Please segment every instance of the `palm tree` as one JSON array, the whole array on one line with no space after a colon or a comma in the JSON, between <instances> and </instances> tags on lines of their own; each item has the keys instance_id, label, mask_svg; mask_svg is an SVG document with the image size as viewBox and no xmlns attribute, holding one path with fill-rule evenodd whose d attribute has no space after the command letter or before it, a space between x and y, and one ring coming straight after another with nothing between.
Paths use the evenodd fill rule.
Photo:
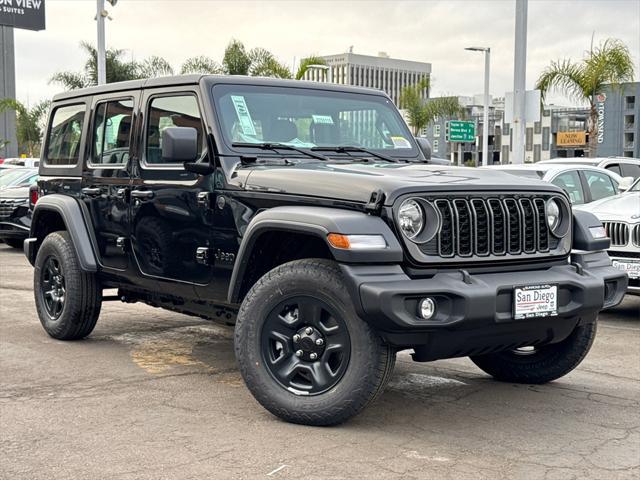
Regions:
<instances>
[{"instance_id":1,"label":"palm tree","mask_svg":"<svg viewBox=\"0 0 640 480\"><path fill-rule=\"evenodd\" d=\"M16 113L16 135L18 143L19 152L26 154L30 157L38 157L44 127L43 123L50 106L50 101L45 101L41 102L30 108L18 101L13 99L5 98L0 101L0 112L7 110L14 110Z\"/></svg>"},{"instance_id":2,"label":"palm tree","mask_svg":"<svg viewBox=\"0 0 640 480\"><path fill-rule=\"evenodd\" d=\"M463 115L464 110L457 97L441 97L430 99L425 99L424 93L428 88L430 84L429 79L424 79L416 84L405 87L401 92L400 103L401 108L407 111L408 122L412 129L414 135L418 135L420 131L432 123L439 117L458 118Z\"/></svg>"},{"instance_id":3,"label":"palm tree","mask_svg":"<svg viewBox=\"0 0 640 480\"><path fill-rule=\"evenodd\" d=\"M81 72L58 72L50 79L50 83L59 83L69 90L74 89L97 85L97 49L87 42L81 42L80 45L88 57ZM143 78L139 64L132 60L128 62L122 58L125 52L123 49L107 49L105 58L107 83L109 83Z\"/></svg>"},{"instance_id":4,"label":"palm tree","mask_svg":"<svg viewBox=\"0 0 640 480\"><path fill-rule=\"evenodd\" d=\"M292 73L287 67L279 62L272 53L265 49L261 48L254 48L247 51L243 43L237 40L232 40L226 47L222 63L223 69L226 74L233 75L267 76L281 78L292 78Z\"/></svg>"},{"instance_id":5,"label":"palm tree","mask_svg":"<svg viewBox=\"0 0 640 480\"><path fill-rule=\"evenodd\" d=\"M295 77L297 80L301 80L308 69L311 65L326 65L326 61L324 58L314 55L307 57L301 59L299 67Z\"/></svg>"},{"instance_id":6,"label":"palm tree","mask_svg":"<svg viewBox=\"0 0 640 480\"><path fill-rule=\"evenodd\" d=\"M621 83L633 81L634 75L634 64L627 46L621 40L608 38L597 47L586 52L585 58L578 62L574 62L570 60L561 60L553 61L542 73L537 81L536 88L541 90L542 98L551 90L557 90L579 101L588 103L590 107L590 118L587 126L589 137L589 156L596 157L598 127L596 97L609 85L615 88Z\"/></svg>"}]
</instances>

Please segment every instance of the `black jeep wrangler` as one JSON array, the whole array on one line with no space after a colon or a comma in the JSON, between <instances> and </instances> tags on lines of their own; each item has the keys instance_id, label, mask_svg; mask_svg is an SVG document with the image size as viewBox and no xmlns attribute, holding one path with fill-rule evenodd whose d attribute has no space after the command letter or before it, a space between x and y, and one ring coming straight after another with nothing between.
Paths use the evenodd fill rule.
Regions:
<instances>
[{"instance_id":1,"label":"black jeep wrangler","mask_svg":"<svg viewBox=\"0 0 640 480\"><path fill-rule=\"evenodd\" d=\"M235 351L243 378L256 399L273 414L292 422L314 425L338 424L358 413L382 391L393 370L397 350L412 349L416 362L466 356L499 381L545 383L567 374L583 360L595 337L597 312L620 302L627 286L627 276L612 267L605 251L609 243L598 219L587 213L573 212L567 195L555 186L486 170L429 165L390 99L380 91L295 81L217 76L186 76L121 83L68 92L54 97L40 169L39 194L25 251L34 271L35 302L42 325L50 336L63 340L80 339L92 333L104 301L141 302L179 312L235 323ZM103 290L116 288L119 295L102 296Z\"/></svg>"}]
</instances>

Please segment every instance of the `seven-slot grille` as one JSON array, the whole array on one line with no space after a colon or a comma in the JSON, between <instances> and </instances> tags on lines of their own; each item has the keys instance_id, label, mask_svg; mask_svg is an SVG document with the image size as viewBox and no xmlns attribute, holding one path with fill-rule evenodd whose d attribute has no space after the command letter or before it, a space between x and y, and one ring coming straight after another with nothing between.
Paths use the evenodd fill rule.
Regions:
<instances>
[{"instance_id":1,"label":"seven-slot grille","mask_svg":"<svg viewBox=\"0 0 640 480\"><path fill-rule=\"evenodd\" d=\"M629 241L629 225L625 223L621 222L603 222L604 227L611 241L611 246L626 246Z\"/></svg>"},{"instance_id":2,"label":"seven-slot grille","mask_svg":"<svg viewBox=\"0 0 640 480\"><path fill-rule=\"evenodd\" d=\"M22 204L23 204L27 201L24 199L0 199L0 220L4 220L8 219L16 208Z\"/></svg>"},{"instance_id":3,"label":"seven-slot grille","mask_svg":"<svg viewBox=\"0 0 640 480\"><path fill-rule=\"evenodd\" d=\"M438 198L429 200L438 212L441 220L441 228L433 239L419 246L422 253L443 258L500 256L533 254L549 252L558 246L558 240L550 234L546 216L546 202L549 197L518 195L519 196L457 197Z\"/></svg>"}]
</instances>

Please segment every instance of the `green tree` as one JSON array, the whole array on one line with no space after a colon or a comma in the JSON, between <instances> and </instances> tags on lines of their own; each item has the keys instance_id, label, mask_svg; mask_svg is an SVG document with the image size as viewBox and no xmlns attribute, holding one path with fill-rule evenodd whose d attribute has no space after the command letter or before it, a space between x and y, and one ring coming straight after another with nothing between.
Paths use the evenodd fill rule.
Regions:
<instances>
[{"instance_id":1,"label":"green tree","mask_svg":"<svg viewBox=\"0 0 640 480\"><path fill-rule=\"evenodd\" d=\"M310 65L326 65L326 61L324 58L314 55L307 57L301 59L299 67L295 76L296 80L301 80L308 69Z\"/></svg>"},{"instance_id":2,"label":"green tree","mask_svg":"<svg viewBox=\"0 0 640 480\"><path fill-rule=\"evenodd\" d=\"M230 75L249 75L249 70L251 66L251 59L249 56L243 43L235 39L230 42L226 48L222 62L225 72Z\"/></svg>"},{"instance_id":3,"label":"green tree","mask_svg":"<svg viewBox=\"0 0 640 480\"><path fill-rule=\"evenodd\" d=\"M224 73L222 66L208 56L197 56L187 59L182 65L180 71L181 74L219 74Z\"/></svg>"},{"instance_id":4,"label":"green tree","mask_svg":"<svg viewBox=\"0 0 640 480\"><path fill-rule=\"evenodd\" d=\"M14 110L16 113L16 135L20 154L26 154L30 157L38 157L42 138L45 118L50 106L50 101L45 101L41 102L30 108L26 106L17 100L5 98L0 101L0 112L7 110Z\"/></svg>"},{"instance_id":5,"label":"green tree","mask_svg":"<svg viewBox=\"0 0 640 480\"><path fill-rule=\"evenodd\" d=\"M435 121L438 117L453 118L461 118L464 114L464 108L460 104L457 97L450 96L426 99L424 92L429 86L429 80L425 79L419 83L405 87L401 92L400 105L407 112L408 122L412 129L414 135L418 135L420 131Z\"/></svg>"},{"instance_id":6,"label":"green tree","mask_svg":"<svg viewBox=\"0 0 640 480\"><path fill-rule=\"evenodd\" d=\"M243 43L237 40L232 40L226 48L222 63L224 73L231 75L240 75L263 76L283 78L292 78L291 71L284 65L279 62L272 53L263 48L254 48L248 51L245 47Z\"/></svg>"},{"instance_id":7,"label":"green tree","mask_svg":"<svg viewBox=\"0 0 640 480\"><path fill-rule=\"evenodd\" d=\"M598 131L596 97L608 84L615 88L621 83L633 81L634 75L634 63L628 48L621 40L609 38L587 52L581 61L575 62L566 59L554 61L543 71L537 81L536 88L541 90L543 100L549 91L557 90L576 100L590 104L590 118L587 126L589 137L589 153L592 158L596 156Z\"/></svg>"},{"instance_id":8,"label":"green tree","mask_svg":"<svg viewBox=\"0 0 640 480\"><path fill-rule=\"evenodd\" d=\"M97 49L87 42L81 42L80 46L88 57L82 71L78 72L58 72L52 76L49 83L58 83L68 90L97 85ZM125 51L121 49L108 49L105 56L106 72L106 77L107 83L118 82L143 78L139 63L132 60L128 61L123 59Z\"/></svg>"}]
</instances>

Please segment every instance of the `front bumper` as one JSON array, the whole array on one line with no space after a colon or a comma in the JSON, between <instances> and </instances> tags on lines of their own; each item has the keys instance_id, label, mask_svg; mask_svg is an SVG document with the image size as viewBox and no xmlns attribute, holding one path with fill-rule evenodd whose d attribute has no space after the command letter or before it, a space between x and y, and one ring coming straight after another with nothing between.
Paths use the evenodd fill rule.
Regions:
<instances>
[{"instance_id":1,"label":"front bumper","mask_svg":"<svg viewBox=\"0 0 640 480\"><path fill-rule=\"evenodd\" d=\"M0 221L0 239L8 238L17 239L26 239L29 235L30 230L30 226L24 224L21 220L23 219L19 219L16 221Z\"/></svg>"},{"instance_id":2,"label":"front bumper","mask_svg":"<svg viewBox=\"0 0 640 480\"><path fill-rule=\"evenodd\" d=\"M342 266L359 315L368 322L390 343L399 347L416 347L416 359L423 360L473 355L525 345L557 342L567 337L578 323L595 321L598 311L618 304L623 298L627 285L627 275L612 267L606 251L571 254L571 264L554 266L544 269L511 272L470 274L461 270L436 273L430 278L410 279L398 265L376 266ZM553 317L519 320L513 318L513 290L515 286L532 285L538 284L558 284L558 315ZM436 301L436 314L431 320L424 320L417 316L417 302L427 295Z\"/></svg>"}]
</instances>

